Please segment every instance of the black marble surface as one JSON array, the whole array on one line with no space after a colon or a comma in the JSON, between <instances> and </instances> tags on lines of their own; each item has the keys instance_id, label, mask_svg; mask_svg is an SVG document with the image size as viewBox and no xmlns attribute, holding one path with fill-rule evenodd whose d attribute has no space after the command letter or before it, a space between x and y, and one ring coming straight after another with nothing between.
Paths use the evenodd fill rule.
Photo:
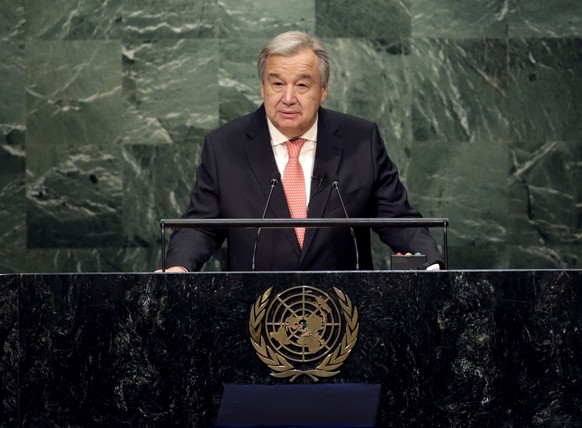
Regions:
<instances>
[{"instance_id":1,"label":"black marble surface","mask_svg":"<svg viewBox=\"0 0 582 428\"><path fill-rule=\"evenodd\" d=\"M582 419L582 311L582 270L551 270L539 271L360 272L314 273L86 274L0 275L0 425L26 427L48 426L71 427L210 427L217 411L224 384L285 384L289 381L274 379L250 344L248 328L250 308L266 289L283 290L296 285L308 284L330 293L335 286L347 294L359 311L360 329L356 346L336 377L319 382L381 383L382 387L380 426L561 426L579 426ZM294 382L312 382L305 375Z\"/></svg>"}]
</instances>

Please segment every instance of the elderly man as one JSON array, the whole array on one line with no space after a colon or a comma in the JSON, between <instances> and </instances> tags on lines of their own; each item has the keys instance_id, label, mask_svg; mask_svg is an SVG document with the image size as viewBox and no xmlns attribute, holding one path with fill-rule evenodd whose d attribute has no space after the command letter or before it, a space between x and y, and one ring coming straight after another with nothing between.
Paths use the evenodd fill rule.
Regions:
<instances>
[{"instance_id":1,"label":"elderly man","mask_svg":"<svg viewBox=\"0 0 582 428\"><path fill-rule=\"evenodd\" d=\"M206 136L201 161L184 218L262 218L274 176L280 177L282 184L274 187L267 209L266 218L341 218L346 216L339 196L332 183L341 183L341 193L349 218L377 218L420 217L420 213L409 205L406 191L399 179L397 169L388 156L376 125L371 122L320 107L328 94L329 62L328 53L318 40L302 32L294 31L281 34L267 43L259 54L258 66L263 104L255 112L232 121ZM174 232L169 243L167 258L168 272L198 271L226 238L228 247L228 269L238 271L251 270L253 255L256 262L256 270L339 270L354 269L357 258L353 238L347 228L264 229L255 249L256 230L240 228L210 230L181 229ZM435 242L425 228L379 228L374 232L395 251L426 254L429 266L438 267L442 259ZM357 228L355 232L361 269L373 269L369 228Z\"/></svg>"}]
</instances>

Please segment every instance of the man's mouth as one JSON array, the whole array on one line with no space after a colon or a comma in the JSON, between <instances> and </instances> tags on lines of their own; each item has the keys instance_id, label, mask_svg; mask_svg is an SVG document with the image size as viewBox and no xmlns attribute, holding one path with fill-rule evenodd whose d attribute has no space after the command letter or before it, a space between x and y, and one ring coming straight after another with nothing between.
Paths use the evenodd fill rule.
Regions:
<instances>
[{"instance_id":1,"label":"man's mouth","mask_svg":"<svg viewBox=\"0 0 582 428\"><path fill-rule=\"evenodd\" d=\"M293 118L300 114L296 111L282 110L284 111L279 111L279 113L282 117L287 118Z\"/></svg>"}]
</instances>

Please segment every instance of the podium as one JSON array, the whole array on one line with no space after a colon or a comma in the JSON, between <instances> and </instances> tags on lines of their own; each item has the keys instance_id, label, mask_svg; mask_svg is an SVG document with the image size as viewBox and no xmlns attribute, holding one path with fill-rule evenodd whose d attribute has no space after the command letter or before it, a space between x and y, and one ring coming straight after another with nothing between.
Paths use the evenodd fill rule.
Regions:
<instances>
[{"instance_id":1,"label":"podium","mask_svg":"<svg viewBox=\"0 0 582 428\"><path fill-rule=\"evenodd\" d=\"M222 398L226 385L307 386L355 384L380 385L377 426L381 427L444 426L520 426L574 426L580 421L582 400L581 340L582 270L507 270L503 271L419 271L154 274L123 273L89 274L26 274L0 275L0 419L6 427L52 426L134 427L214 427ZM330 293L336 288L347 294L359 312L358 341L337 375L314 382L305 375L293 381L273 377L270 370L258 357L249 337L249 313L259 296L272 287L274 293L303 283Z\"/></svg>"}]
</instances>

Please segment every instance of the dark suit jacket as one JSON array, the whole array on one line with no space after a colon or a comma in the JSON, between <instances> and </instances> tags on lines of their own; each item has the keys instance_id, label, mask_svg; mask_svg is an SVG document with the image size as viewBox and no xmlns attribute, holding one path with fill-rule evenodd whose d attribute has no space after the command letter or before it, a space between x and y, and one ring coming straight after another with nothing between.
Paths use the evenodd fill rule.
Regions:
<instances>
[{"instance_id":1,"label":"dark suit jacket","mask_svg":"<svg viewBox=\"0 0 582 428\"><path fill-rule=\"evenodd\" d=\"M345 218L338 195L331 185L331 177L337 178L344 202L350 218L401 217L420 217L419 213L409 205L406 191L399 179L397 169L388 156L376 125L366 120L321 108L319 112L317 145L313 176L310 200L308 207L308 218ZM182 218L261 218L271 185L271 180L277 168L270 141L265 109L261 106L256 112L234 120L207 135L189 206ZM261 233L256 253L256 270L347 270L355 268L355 250L349 228L307 228L303 250L299 247L293 229L265 229ZM215 230L180 229L173 233L168 249L166 266L182 266L190 270L199 270L226 237L227 242L229 270L243 271L250 270L256 230L243 228ZM435 242L425 228L382 228L377 231L381 240L396 251L426 254L429 262L442 261ZM359 227L356 231L361 269L373 269L369 229ZM290 218L282 184L275 188L265 218Z\"/></svg>"}]
</instances>

